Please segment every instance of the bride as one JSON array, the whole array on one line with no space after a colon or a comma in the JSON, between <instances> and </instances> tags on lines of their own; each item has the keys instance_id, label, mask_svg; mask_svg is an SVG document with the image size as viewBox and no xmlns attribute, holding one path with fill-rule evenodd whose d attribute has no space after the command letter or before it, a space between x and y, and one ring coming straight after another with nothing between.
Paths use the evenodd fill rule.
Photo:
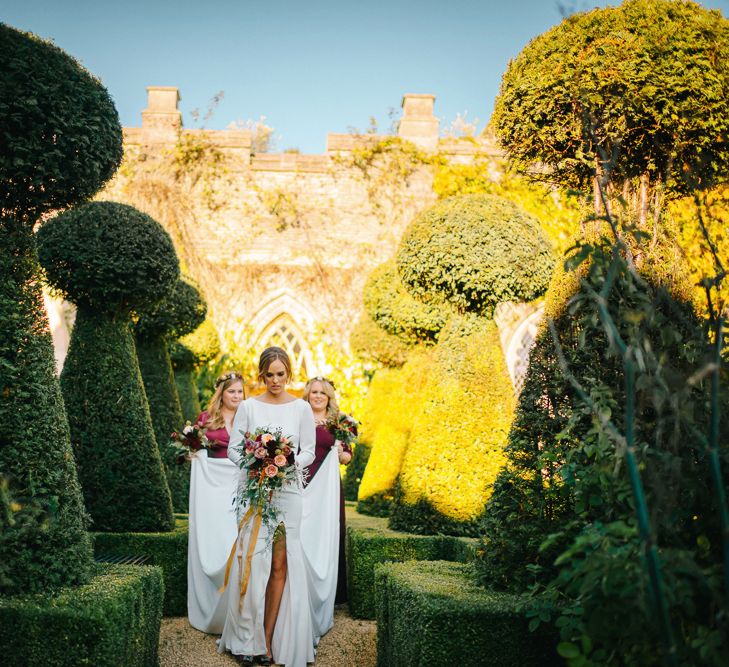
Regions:
<instances>
[{"instance_id":1,"label":"bride","mask_svg":"<svg viewBox=\"0 0 729 667\"><path fill-rule=\"evenodd\" d=\"M274 493L273 499L279 513L279 523L271 535L265 526L261 526L253 553L247 587L241 598L241 581L245 579L245 566L253 521L242 524L230 562L229 584L226 591L227 611L218 651L229 650L243 665L271 665L274 661L287 667L303 667L314 660L313 638L304 559L300 538L302 510L302 489L292 482ZM260 356L258 373L266 388L264 393L241 403L235 415L228 450L228 457L239 466L242 456L240 446L245 432L261 428L268 430L279 428L298 448L296 459L297 466L306 467L314 460L315 440L315 424L310 404L284 391L291 374L291 365L287 353L279 347L268 347Z\"/></svg>"}]
</instances>

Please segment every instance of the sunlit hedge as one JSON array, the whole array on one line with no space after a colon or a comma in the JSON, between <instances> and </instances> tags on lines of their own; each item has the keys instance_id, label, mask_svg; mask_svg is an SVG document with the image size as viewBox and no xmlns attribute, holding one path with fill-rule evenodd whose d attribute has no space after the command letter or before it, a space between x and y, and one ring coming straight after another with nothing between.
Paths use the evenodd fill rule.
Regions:
<instances>
[{"instance_id":1,"label":"sunlit hedge","mask_svg":"<svg viewBox=\"0 0 729 667\"><path fill-rule=\"evenodd\" d=\"M400 369L382 369L377 371L370 387L362 419L362 433L371 446L370 457L359 490L358 511L383 513L392 499L395 485L407 447L413 422L421 403L423 390L432 364L432 352L422 349L412 350L407 362Z\"/></svg>"},{"instance_id":2,"label":"sunlit hedge","mask_svg":"<svg viewBox=\"0 0 729 667\"><path fill-rule=\"evenodd\" d=\"M450 304L462 312L469 312L490 317L497 304L506 301L532 301L547 289L554 263L550 241L536 219L511 201L493 195L467 195L444 200L419 215L406 231L401 241L397 257L398 272L403 283L413 295L427 302Z\"/></svg>"},{"instance_id":3,"label":"sunlit hedge","mask_svg":"<svg viewBox=\"0 0 729 667\"><path fill-rule=\"evenodd\" d=\"M396 529L420 533L443 532L455 534L477 534L477 518L483 513L497 474L505 460L504 451L515 402L512 385L507 371L496 325L494 321L472 316L455 316L443 331L424 388L418 392L417 401L422 405L411 427L409 442L399 477L400 492L392 511L391 526Z\"/></svg>"}]
</instances>

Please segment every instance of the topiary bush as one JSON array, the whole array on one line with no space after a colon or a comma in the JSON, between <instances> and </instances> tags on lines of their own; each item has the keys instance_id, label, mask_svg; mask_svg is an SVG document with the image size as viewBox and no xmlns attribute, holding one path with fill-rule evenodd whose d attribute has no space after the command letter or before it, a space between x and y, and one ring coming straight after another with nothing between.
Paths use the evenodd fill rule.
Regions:
<instances>
[{"instance_id":1,"label":"topiary bush","mask_svg":"<svg viewBox=\"0 0 729 667\"><path fill-rule=\"evenodd\" d=\"M477 534L479 518L483 512L498 472L505 460L504 449L515 403L512 385L507 371L496 325L493 321L473 315L454 316L443 331L422 391L416 394L420 407L410 427L410 437L398 479L399 487L390 515L390 524L393 529L417 533Z\"/></svg>"},{"instance_id":2,"label":"topiary bush","mask_svg":"<svg viewBox=\"0 0 729 667\"><path fill-rule=\"evenodd\" d=\"M363 294L365 308L372 320L387 332L400 338L410 346L420 342L434 343L448 316L448 309L442 305L429 305L417 300L406 291L401 282L395 261L391 260L382 264L371 273L365 285Z\"/></svg>"},{"instance_id":3,"label":"topiary bush","mask_svg":"<svg viewBox=\"0 0 729 667\"><path fill-rule=\"evenodd\" d=\"M85 529L86 517L71 448L66 416L58 383L46 312L43 306L33 226L42 214L81 202L97 192L118 167L122 154L122 131L111 97L99 81L62 50L32 35L0 23L0 263L0 419L7 425L0 448L0 469L13 491L13 500L1 519L0 558L5 576L0 577L0 594L41 591L87 581L91 564L91 549Z\"/></svg>"},{"instance_id":4,"label":"topiary bush","mask_svg":"<svg viewBox=\"0 0 729 667\"><path fill-rule=\"evenodd\" d=\"M554 261L549 240L537 220L510 201L491 195L465 195L446 199L420 214L404 233L397 255L397 267L403 283L414 296L426 302L451 304L460 311L490 317L498 303L508 301L532 301L547 289Z\"/></svg>"},{"instance_id":5,"label":"topiary bush","mask_svg":"<svg viewBox=\"0 0 729 667\"><path fill-rule=\"evenodd\" d=\"M371 446L360 438L355 445L350 463L346 468L343 479L343 489L345 500L350 501L357 501L359 488L371 453Z\"/></svg>"},{"instance_id":6,"label":"topiary bush","mask_svg":"<svg viewBox=\"0 0 729 667\"><path fill-rule=\"evenodd\" d=\"M392 368L402 366L406 361L410 346L397 336L389 333L379 326L367 313L363 313L350 334L350 345L355 355L364 360Z\"/></svg>"},{"instance_id":7,"label":"topiary bush","mask_svg":"<svg viewBox=\"0 0 729 667\"><path fill-rule=\"evenodd\" d=\"M412 425L421 406L422 392L427 382L433 356L432 351L415 348L402 368L392 369L387 368L376 371L368 392L362 416L362 436L370 443L371 451L359 489L357 510L363 513L383 516L387 515L394 496L395 487L409 443Z\"/></svg>"},{"instance_id":8,"label":"topiary bush","mask_svg":"<svg viewBox=\"0 0 729 667\"><path fill-rule=\"evenodd\" d=\"M175 385L179 399L184 420L194 421L201 411L201 407L194 381L195 363L196 359L193 351L178 340L170 343L168 349L173 372Z\"/></svg>"},{"instance_id":9,"label":"topiary bush","mask_svg":"<svg viewBox=\"0 0 729 667\"><path fill-rule=\"evenodd\" d=\"M163 461L175 511L187 511L189 495L189 465L178 465L176 459L176 448L169 446L170 434L183 426L184 420L168 350L168 340L191 333L204 321L208 308L196 287L186 280L178 280L172 291L152 309L143 313L135 325L135 333L137 354L150 410L156 440Z\"/></svg>"},{"instance_id":10,"label":"topiary bush","mask_svg":"<svg viewBox=\"0 0 729 667\"><path fill-rule=\"evenodd\" d=\"M174 525L169 492L155 439L131 330L132 310L151 307L173 287L179 277L179 265L170 237L157 222L132 207L112 202L93 202L56 216L37 231L40 258L49 284L78 307L77 315L61 380L73 445L85 500L96 531L170 531Z\"/></svg>"}]
</instances>

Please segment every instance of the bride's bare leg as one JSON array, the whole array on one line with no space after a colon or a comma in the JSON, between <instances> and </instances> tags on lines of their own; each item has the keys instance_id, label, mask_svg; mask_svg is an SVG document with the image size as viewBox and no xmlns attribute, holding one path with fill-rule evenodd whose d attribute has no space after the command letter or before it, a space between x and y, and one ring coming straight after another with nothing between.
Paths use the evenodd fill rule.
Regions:
<instances>
[{"instance_id":1,"label":"bride's bare leg","mask_svg":"<svg viewBox=\"0 0 729 667\"><path fill-rule=\"evenodd\" d=\"M286 535L284 527L281 523L276 531L272 552L271 570L266 590L264 620L264 630L268 656L271 657L272 638L279 610L287 575Z\"/></svg>"}]
</instances>

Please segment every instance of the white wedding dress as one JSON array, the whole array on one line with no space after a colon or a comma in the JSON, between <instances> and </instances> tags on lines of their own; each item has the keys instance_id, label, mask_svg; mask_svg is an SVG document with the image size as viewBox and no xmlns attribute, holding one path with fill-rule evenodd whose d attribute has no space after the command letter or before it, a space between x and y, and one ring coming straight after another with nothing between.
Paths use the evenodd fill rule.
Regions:
<instances>
[{"instance_id":1,"label":"white wedding dress","mask_svg":"<svg viewBox=\"0 0 729 667\"><path fill-rule=\"evenodd\" d=\"M307 579L300 536L302 509L302 490L296 484L289 484L274 494L273 498L285 527L288 571L271 645L274 662L289 667L305 667L306 663L314 661L314 638L310 612ZM264 628L265 592L270 572L272 549L272 538L264 524L260 528L252 560L250 576L246 592L241 601L239 594L241 577L239 556L244 564L254 522L249 521L244 528L233 559L228 586L225 593L227 612L218 648L220 652L227 650L236 655L266 655ZM298 451L295 462L304 468L314 460L315 444L315 424L310 405L299 399L283 404L271 404L252 398L243 402L236 411L227 455L237 464L240 459L239 447L245 431L253 431L257 428L282 428L283 435L290 437Z\"/></svg>"},{"instance_id":2,"label":"white wedding dress","mask_svg":"<svg viewBox=\"0 0 729 667\"><path fill-rule=\"evenodd\" d=\"M223 584L227 560L237 534L237 522L234 504L240 472L239 468L227 458L208 458L207 451L196 452L191 462L190 500L189 505L188 570L187 604L190 624L197 629L207 633L218 634L222 632L226 609L225 599L219 591Z\"/></svg>"},{"instance_id":3,"label":"white wedding dress","mask_svg":"<svg viewBox=\"0 0 729 667\"><path fill-rule=\"evenodd\" d=\"M312 620L312 629L315 643L333 627L333 615L337 585L339 557L340 505L340 473L338 457L336 449L332 449L327 454L319 469L304 490L303 515L301 537L304 552Z\"/></svg>"}]
</instances>

